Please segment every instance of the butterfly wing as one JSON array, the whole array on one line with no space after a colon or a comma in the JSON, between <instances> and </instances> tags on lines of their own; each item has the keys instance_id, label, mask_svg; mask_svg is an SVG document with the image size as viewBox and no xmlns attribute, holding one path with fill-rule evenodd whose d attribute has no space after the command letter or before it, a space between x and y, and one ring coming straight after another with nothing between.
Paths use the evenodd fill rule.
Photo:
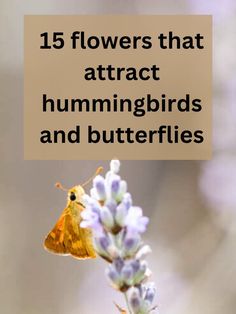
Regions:
<instances>
[{"instance_id":1,"label":"butterfly wing","mask_svg":"<svg viewBox=\"0 0 236 314\"><path fill-rule=\"evenodd\" d=\"M94 258L96 257L92 242L92 233L90 229L84 229L80 227L81 218L80 214L83 209L83 205L76 202L70 202L67 208L66 207L61 216L55 226L46 238L44 244L45 248L51 252L58 254L65 255L71 255L74 257L79 259Z\"/></svg>"},{"instance_id":2,"label":"butterfly wing","mask_svg":"<svg viewBox=\"0 0 236 314\"><path fill-rule=\"evenodd\" d=\"M64 243L65 223L65 219L68 214L68 208L65 208L62 214L54 227L47 236L44 242L44 245L45 249L51 252L56 254L67 255L69 254L68 250L65 245Z\"/></svg>"},{"instance_id":3,"label":"butterfly wing","mask_svg":"<svg viewBox=\"0 0 236 314\"><path fill-rule=\"evenodd\" d=\"M80 227L81 217L81 213L84 208L82 204L77 202L71 202L69 206L69 210L70 214L66 215L65 228L65 237L64 241L65 245L68 249L69 253L74 257L80 259L91 258L95 258L96 256L93 246L92 239L92 233L90 229Z\"/></svg>"}]
</instances>

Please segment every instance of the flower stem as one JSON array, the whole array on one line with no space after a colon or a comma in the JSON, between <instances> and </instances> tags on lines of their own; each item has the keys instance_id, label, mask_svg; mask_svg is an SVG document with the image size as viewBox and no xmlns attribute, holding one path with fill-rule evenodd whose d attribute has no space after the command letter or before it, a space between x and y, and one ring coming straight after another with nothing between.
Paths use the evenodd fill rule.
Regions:
<instances>
[{"instance_id":1,"label":"flower stem","mask_svg":"<svg viewBox=\"0 0 236 314\"><path fill-rule=\"evenodd\" d=\"M129 314L132 314L132 312L129 304L128 297L126 292L124 292L124 294L127 306Z\"/></svg>"}]
</instances>

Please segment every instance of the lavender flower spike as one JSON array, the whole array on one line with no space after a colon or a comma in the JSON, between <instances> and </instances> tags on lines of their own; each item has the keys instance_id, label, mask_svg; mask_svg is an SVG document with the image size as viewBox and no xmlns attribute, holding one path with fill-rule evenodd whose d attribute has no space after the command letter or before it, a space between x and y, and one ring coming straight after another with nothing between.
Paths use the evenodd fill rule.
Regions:
<instances>
[{"instance_id":1,"label":"lavender flower spike","mask_svg":"<svg viewBox=\"0 0 236 314\"><path fill-rule=\"evenodd\" d=\"M143 244L141 236L146 230L149 220L147 217L143 216L143 212L141 208L133 205L131 196L127 191L127 183L119 177L120 164L120 160L112 160L110 164L110 170L106 173L105 178L99 175L94 179L92 188L89 195L85 195L84 200L86 208L81 214L82 218L81 227L85 228L88 227L93 230L94 242L94 246L97 254L110 263L105 272L112 286L119 291L125 294L127 305L127 313L134 314L147 314L154 309L152 305L155 295L156 290L153 283L147 283L147 280L151 273L145 259L147 254L151 253L151 248L147 245Z\"/></svg>"}]
</instances>

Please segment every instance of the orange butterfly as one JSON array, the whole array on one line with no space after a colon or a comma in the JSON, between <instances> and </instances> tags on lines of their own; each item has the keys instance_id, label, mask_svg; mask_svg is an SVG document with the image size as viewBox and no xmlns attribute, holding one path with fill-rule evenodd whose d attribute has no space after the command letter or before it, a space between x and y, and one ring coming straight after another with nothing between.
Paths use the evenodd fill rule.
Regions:
<instances>
[{"instance_id":1,"label":"orange butterfly","mask_svg":"<svg viewBox=\"0 0 236 314\"><path fill-rule=\"evenodd\" d=\"M77 185L70 189L64 189L60 183L56 184L57 187L68 192L68 200L67 205L59 219L54 227L51 231L47 236L44 242L45 249L53 253L61 255L70 255L78 259L96 258L96 254L92 242L92 231L87 228L80 228L81 217L81 213L85 208L82 202L82 197L85 193L83 187L91 181L93 177L100 173L103 167L99 167L96 172L95 175L82 185Z\"/></svg>"}]
</instances>

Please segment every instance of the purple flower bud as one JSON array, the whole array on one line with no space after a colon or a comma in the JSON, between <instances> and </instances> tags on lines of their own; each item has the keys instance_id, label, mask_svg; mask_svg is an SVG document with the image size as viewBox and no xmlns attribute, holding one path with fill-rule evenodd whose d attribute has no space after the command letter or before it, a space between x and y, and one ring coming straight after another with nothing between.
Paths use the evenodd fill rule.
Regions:
<instances>
[{"instance_id":1,"label":"purple flower bud","mask_svg":"<svg viewBox=\"0 0 236 314\"><path fill-rule=\"evenodd\" d=\"M111 242L109 238L107 238L109 237L104 235L103 237L98 238L98 240L100 244L101 247L106 251Z\"/></svg>"},{"instance_id":2,"label":"purple flower bud","mask_svg":"<svg viewBox=\"0 0 236 314\"><path fill-rule=\"evenodd\" d=\"M124 265L124 263L123 258L122 260L119 256L119 258L115 259L113 263L116 269L120 274L121 272L121 271Z\"/></svg>"},{"instance_id":3,"label":"purple flower bud","mask_svg":"<svg viewBox=\"0 0 236 314\"><path fill-rule=\"evenodd\" d=\"M130 304L132 309L135 314L139 312L141 305L142 302L139 291L137 288L133 288L129 289L131 290L129 294L129 304Z\"/></svg>"},{"instance_id":4,"label":"purple flower bud","mask_svg":"<svg viewBox=\"0 0 236 314\"><path fill-rule=\"evenodd\" d=\"M130 254L134 254L137 250L139 245L140 245L140 237L137 233L135 236L129 236L129 235L125 237L124 242L124 247L126 252L125 252L128 257Z\"/></svg>"},{"instance_id":5,"label":"purple flower bud","mask_svg":"<svg viewBox=\"0 0 236 314\"><path fill-rule=\"evenodd\" d=\"M121 276L123 280L127 285L131 285L132 284L133 276L133 269L131 265L126 264L122 269L121 274Z\"/></svg>"},{"instance_id":6,"label":"purple flower bud","mask_svg":"<svg viewBox=\"0 0 236 314\"><path fill-rule=\"evenodd\" d=\"M94 204L90 206L91 211L96 214L97 214L98 217L100 217L100 214L101 208L98 202L95 204L94 202Z\"/></svg>"},{"instance_id":7,"label":"purple flower bud","mask_svg":"<svg viewBox=\"0 0 236 314\"><path fill-rule=\"evenodd\" d=\"M149 245L145 245L143 246L142 246L140 250L137 252L136 257L138 259L142 259L146 258L146 257L150 252L151 254L151 249Z\"/></svg>"},{"instance_id":8,"label":"purple flower bud","mask_svg":"<svg viewBox=\"0 0 236 314\"><path fill-rule=\"evenodd\" d=\"M142 261L140 264L139 270L135 273L134 280L135 284L139 284L144 280L146 271L147 269L147 265L146 261Z\"/></svg>"},{"instance_id":9,"label":"purple flower bud","mask_svg":"<svg viewBox=\"0 0 236 314\"><path fill-rule=\"evenodd\" d=\"M103 224L105 228L110 229L112 229L114 225L114 220L112 215L108 208L105 206L104 205L101 209L100 213L100 217Z\"/></svg>"},{"instance_id":10,"label":"purple flower bud","mask_svg":"<svg viewBox=\"0 0 236 314\"><path fill-rule=\"evenodd\" d=\"M117 204L116 203L113 199L110 199L106 201L104 205L105 206L109 209L113 216L115 216L117 208Z\"/></svg>"},{"instance_id":11,"label":"purple flower bud","mask_svg":"<svg viewBox=\"0 0 236 314\"><path fill-rule=\"evenodd\" d=\"M119 257L119 251L115 245L113 244L111 244L107 249L107 250L109 254L112 259L113 260Z\"/></svg>"},{"instance_id":12,"label":"purple flower bud","mask_svg":"<svg viewBox=\"0 0 236 314\"><path fill-rule=\"evenodd\" d=\"M125 220L128 213L128 211L126 207L122 202L120 205L118 205L116 214L115 219L117 224L122 227L125 225Z\"/></svg>"},{"instance_id":13,"label":"purple flower bud","mask_svg":"<svg viewBox=\"0 0 236 314\"><path fill-rule=\"evenodd\" d=\"M127 185L126 181L122 180L123 181L120 181L119 191L118 191L116 196L116 200L119 204L122 201L123 197L127 190Z\"/></svg>"},{"instance_id":14,"label":"purple flower bud","mask_svg":"<svg viewBox=\"0 0 236 314\"><path fill-rule=\"evenodd\" d=\"M133 272L136 273L140 270L140 262L137 260L133 260L131 263L132 269L133 267Z\"/></svg>"},{"instance_id":15,"label":"purple flower bud","mask_svg":"<svg viewBox=\"0 0 236 314\"><path fill-rule=\"evenodd\" d=\"M124 204L127 210L128 209L132 206L132 198L130 193L126 193L123 195L122 204Z\"/></svg>"},{"instance_id":16,"label":"purple flower bud","mask_svg":"<svg viewBox=\"0 0 236 314\"><path fill-rule=\"evenodd\" d=\"M147 262L145 261L141 261L140 264L140 271L144 272L145 273L148 267Z\"/></svg>"},{"instance_id":17,"label":"purple flower bud","mask_svg":"<svg viewBox=\"0 0 236 314\"><path fill-rule=\"evenodd\" d=\"M145 301L146 299L149 303L151 305L154 299L156 292L156 288L154 283L149 283L146 287L145 297Z\"/></svg>"},{"instance_id":18,"label":"purple flower bud","mask_svg":"<svg viewBox=\"0 0 236 314\"><path fill-rule=\"evenodd\" d=\"M119 289L120 284L121 282L119 273L113 268L115 267L110 266L105 270L106 274L111 281L112 283L115 287L115 288Z\"/></svg>"},{"instance_id":19,"label":"purple flower bud","mask_svg":"<svg viewBox=\"0 0 236 314\"><path fill-rule=\"evenodd\" d=\"M128 250L132 250L132 249L136 244L137 242L135 238L127 238L126 240L125 238L124 245L126 249L126 250L130 251Z\"/></svg>"},{"instance_id":20,"label":"purple flower bud","mask_svg":"<svg viewBox=\"0 0 236 314\"><path fill-rule=\"evenodd\" d=\"M113 197L115 198L118 192L119 192L120 184L120 179L114 178L111 182L111 192Z\"/></svg>"},{"instance_id":21,"label":"purple flower bud","mask_svg":"<svg viewBox=\"0 0 236 314\"><path fill-rule=\"evenodd\" d=\"M98 199L92 199L94 198L87 196L89 195L84 195L82 198L82 200L86 208L86 210L89 209L93 210L95 212L99 213L100 211L101 206L100 205L98 201L96 200Z\"/></svg>"},{"instance_id":22,"label":"purple flower bud","mask_svg":"<svg viewBox=\"0 0 236 314\"><path fill-rule=\"evenodd\" d=\"M105 200L106 196L105 184L105 180L102 176L98 175L99 176L96 176L93 182L94 188L96 189L97 195L99 200Z\"/></svg>"},{"instance_id":23,"label":"purple flower bud","mask_svg":"<svg viewBox=\"0 0 236 314\"><path fill-rule=\"evenodd\" d=\"M110 259L109 253L107 251L107 247L108 249L110 242L109 244L109 239L107 237L103 236L99 237L98 237L94 239L94 246L97 252L100 256L105 257Z\"/></svg>"},{"instance_id":24,"label":"purple flower bud","mask_svg":"<svg viewBox=\"0 0 236 314\"><path fill-rule=\"evenodd\" d=\"M89 206L86 210L82 211L81 216L83 220L82 221L80 224L81 227L84 228L92 228L97 229L99 226L99 216L97 212L90 207Z\"/></svg>"},{"instance_id":25,"label":"purple flower bud","mask_svg":"<svg viewBox=\"0 0 236 314\"><path fill-rule=\"evenodd\" d=\"M120 161L118 160L111 160L110 165L110 170L114 173L118 173L120 168Z\"/></svg>"}]
</instances>

